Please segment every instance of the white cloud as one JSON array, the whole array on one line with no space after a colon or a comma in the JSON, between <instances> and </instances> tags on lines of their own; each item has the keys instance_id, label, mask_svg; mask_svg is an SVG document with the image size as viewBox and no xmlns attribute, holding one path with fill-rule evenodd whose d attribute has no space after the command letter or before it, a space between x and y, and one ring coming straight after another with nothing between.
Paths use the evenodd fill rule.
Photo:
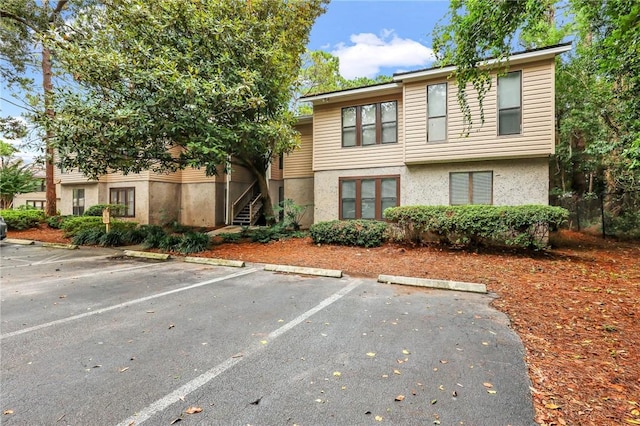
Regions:
<instances>
[{"instance_id":1,"label":"white cloud","mask_svg":"<svg viewBox=\"0 0 640 426\"><path fill-rule=\"evenodd\" d=\"M340 58L340 72L342 76L348 79L359 77L375 77L382 67L424 67L435 59L433 50L414 40L400 38L393 30L383 29L379 36L372 33L351 34L349 45L342 43L337 44L330 53Z\"/></svg>"}]
</instances>

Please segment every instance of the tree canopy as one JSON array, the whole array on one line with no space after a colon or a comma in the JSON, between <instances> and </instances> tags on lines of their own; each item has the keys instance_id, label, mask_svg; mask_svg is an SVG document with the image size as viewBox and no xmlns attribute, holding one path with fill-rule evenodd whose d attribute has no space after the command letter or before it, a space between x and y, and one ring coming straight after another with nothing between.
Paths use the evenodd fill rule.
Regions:
<instances>
[{"instance_id":1,"label":"tree canopy","mask_svg":"<svg viewBox=\"0 0 640 426\"><path fill-rule=\"evenodd\" d=\"M511 53L518 38L528 47L537 47L556 43L568 34L572 35L581 50L576 54L589 56L594 62L594 72L602 79L610 84L613 91L613 99L620 107L616 113L605 118L605 122L624 146L621 152L631 160L630 167L640 166L640 99L637 95L640 91L640 10L640 4L623 0L570 1L543 0L501 1L485 0L451 0L447 23L436 27L434 31L434 48L440 63L456 65L456 78L459 83L458 97L468 125L472 125L466 90L468 83L478 90L480 104L491 83L489 69L477 67L487 57L506 59Z\"/></svg>"},{"instance_id":2,"label":"tree canopy","mask_svg":"<svg viewBox=\"0 0 640 426\"><path fill-rule=\"evenodd\" d=\"M191 166L204 169L212 176L228 159L249 169L258 180L264 199L268 198L265 174L273 156L294 149L298 141L292 126L294 118L288 107L300 62L313 22L324 10L325 0L286 2L278 0L231 1L227 0L161 0L151 3L144 0L110 0L77 18L72 32L54 34L58 57L65 71L74 77L75 85L57 89L55 100L56 117L50 122L56 133L55 144L61 154L61 164L67 168L77 168L89 177L96 177L110 171L129 173L150 170L165 172Z\"/></svg>"}]
</instances>

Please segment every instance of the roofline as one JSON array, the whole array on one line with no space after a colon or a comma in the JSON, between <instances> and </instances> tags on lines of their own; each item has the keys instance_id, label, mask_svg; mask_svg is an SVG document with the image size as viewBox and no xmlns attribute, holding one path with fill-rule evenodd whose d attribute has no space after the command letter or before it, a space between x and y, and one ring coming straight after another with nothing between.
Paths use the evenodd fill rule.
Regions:
<instances>
[{"instance_id":1,"label":"roofline","mask_svg":"<svg viewBox=\"0 0 640 426\"><path fill-rule=\"evenodd\" d=\"M549 57L554 57L559 54L569 51L572 47L571 42L547 47L528 50L514 53L505 59L493 58L480 62L479 67L485 67L498 64L514 63L515 64L520 63L534 59L543 59ZM398 73L393 75L393 80L397 82L414 80L429 77L435 77L445 75L449 75L455 71L456 67L452 65L441 67L434 67L421 70Z\"/></svg>"},{"instance_id":2,"label":"roofline","mask_svg":"<svg viewBox=\"0 0 640 426\"><path fill-rule=\"evenodd\" d=\"M302 100L314 103L320 102L325 103L346 100L353 98L360 98L364 95L370 94L373 96L400 91L404 82L427 78L432 78L449 75L455 71L456 67L452 65L447 66L431 68L394 74L392 82L335 91L300 97L300 100ZM515 64L535 59L543 59L547 57L553 57L557 55L571 50L571 43L565 43L552 46L528 50L514 53L507 58L502 60L494 58L489 59L480 63L480 66L489 66L501 63L510 63Z\"/></svg>"},{"instance_id":3,"label":"roofline","mask_svg":"<svg viewBox=\"0 0 640 426\"><path fill-rule=\"evenodd\" d=\"M324 93L303 97L301 97L301 100L312 102L320 101L324 102L333 101L342 98L364 95L371 93L373 95L377 94L380 92L391 92L396 91L402 87L401 83L391 82L389 83L384 83L352 89L346 89L338 91Z\"/></svg>"}]
</instances>

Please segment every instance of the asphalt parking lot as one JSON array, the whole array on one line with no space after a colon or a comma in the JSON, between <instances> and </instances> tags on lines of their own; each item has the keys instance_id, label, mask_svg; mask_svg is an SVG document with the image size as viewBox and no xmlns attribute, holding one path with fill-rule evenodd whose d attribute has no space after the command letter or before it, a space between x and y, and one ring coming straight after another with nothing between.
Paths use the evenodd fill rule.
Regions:
<instances>
[{"instance_id":1,"label":"asphalt parking lot","mask_svg":"<svg viewBox=\"0 0 640 426\"><path fill-rule=\"evenodd\" d=\"M118 250L91 248L68 250L1 243L0 277L1 421L7 425L130 425L134 424L305 425L359 424L532 425L534 415L522 345L504 315L489 307L492 296L380 284L371 279L310 277L266 272L257 264L234 268L185 263L175 260L164 262L146 261L118 256Z\"/></svg>"}]
</instances>

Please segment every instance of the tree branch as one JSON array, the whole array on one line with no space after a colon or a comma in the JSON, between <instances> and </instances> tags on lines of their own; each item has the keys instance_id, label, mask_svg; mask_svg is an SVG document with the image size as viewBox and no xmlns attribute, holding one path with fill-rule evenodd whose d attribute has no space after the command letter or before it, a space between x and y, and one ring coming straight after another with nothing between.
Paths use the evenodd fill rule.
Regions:
<instances>
[{"instance_id":1,"label":"tree branch","mask_svg":"<svg viewBox=\"0 0 640 426\"><path fill-rule=\"evenodd\" d=\"M31 24L29 21L10 12L4 10L0 10L0 18L6 18L12 20L21 24L27 27L36 32L38 32L39 29Z\"/></svg>"}]
</instances>

